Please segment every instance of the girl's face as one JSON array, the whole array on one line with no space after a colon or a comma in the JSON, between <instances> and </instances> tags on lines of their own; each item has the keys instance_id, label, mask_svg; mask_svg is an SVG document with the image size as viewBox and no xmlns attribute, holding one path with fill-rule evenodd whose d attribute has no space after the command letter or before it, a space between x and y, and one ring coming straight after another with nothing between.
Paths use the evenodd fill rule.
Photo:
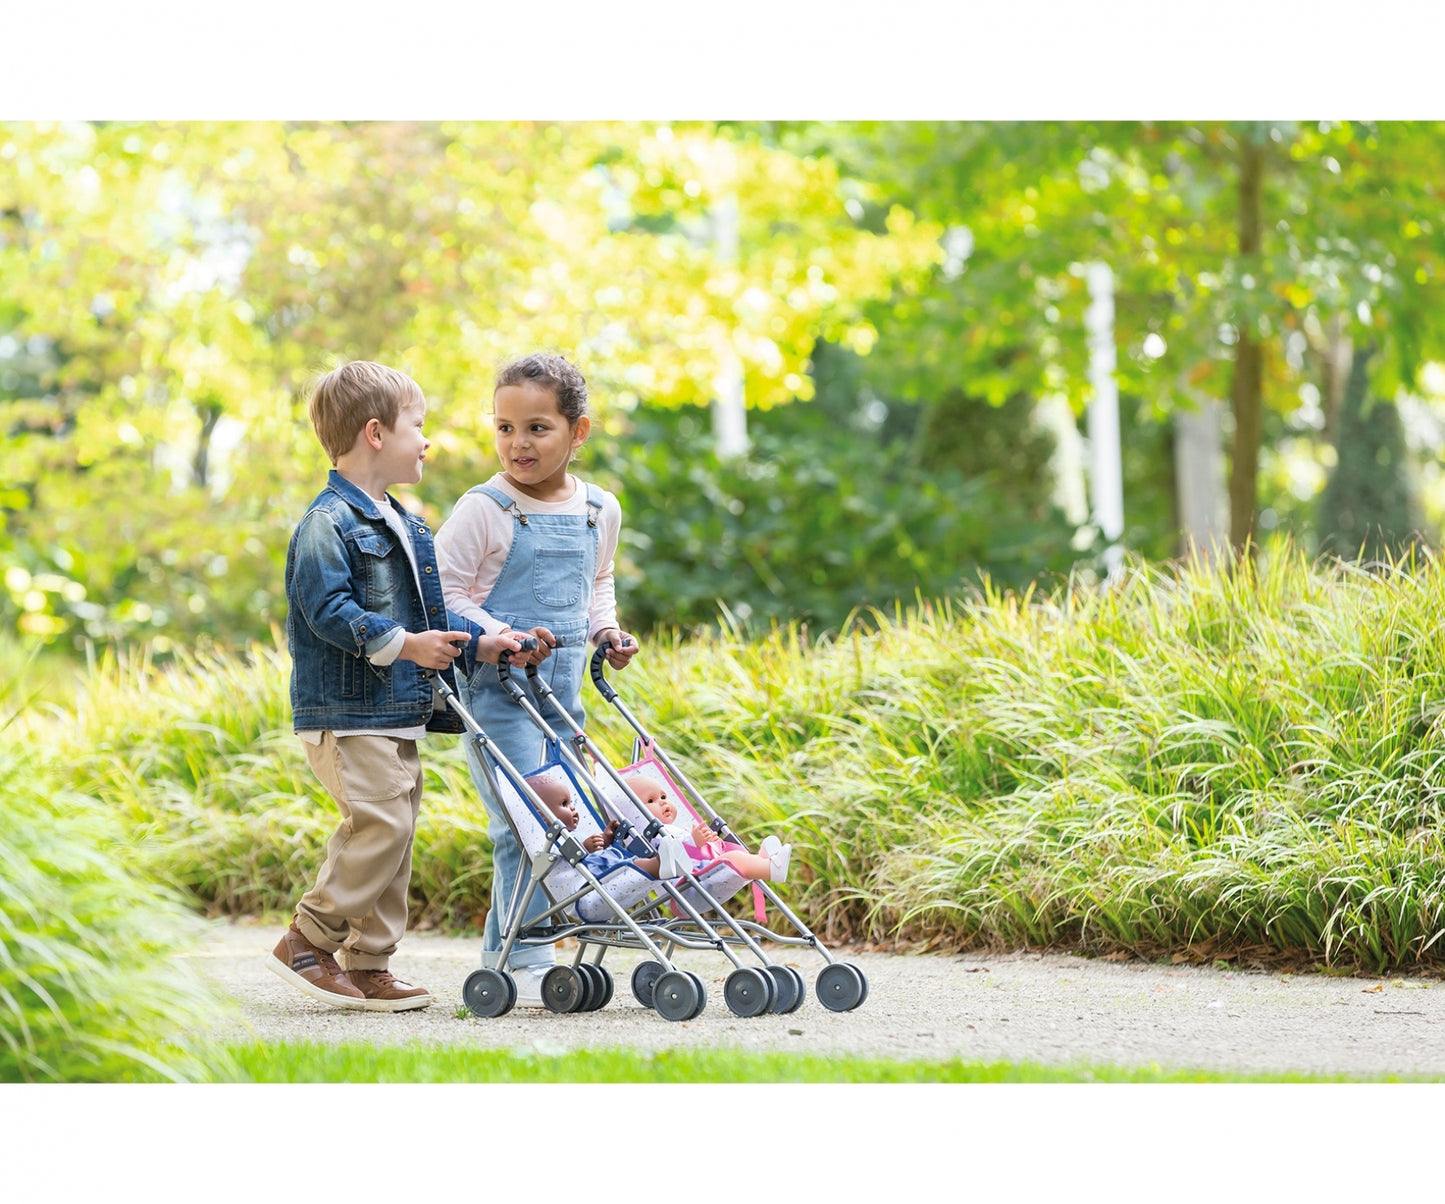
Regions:
<instances>
[{"instance_id":1,"label":"girl's face","mask_svg":"<svg viewBox=\"0 0 1445 1204\"><path fill-rule=\"evenodd\" d=\"M590 430L590 420L585 414L571 424L559 410L556 395L551 389L531 381L515 385L505 385L497 389L494 398L494 427L497 453L505 476L510 483L525 495L544 501L564 500L570 493L567 469L573 451L584 443Z\"/></svg>"}]
</instances>

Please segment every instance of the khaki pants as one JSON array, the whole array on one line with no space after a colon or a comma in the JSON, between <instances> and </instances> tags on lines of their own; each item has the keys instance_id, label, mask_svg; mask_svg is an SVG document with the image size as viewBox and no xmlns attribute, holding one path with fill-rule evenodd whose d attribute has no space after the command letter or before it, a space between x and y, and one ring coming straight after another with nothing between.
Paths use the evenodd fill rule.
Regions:
<instances>
[{"instance_id":1,"label":"khaki pants","mask_svg":"<svg viewBox=\"0 0 1445 1204\"><path fill-rule=\"evenodd\" d=\"M343 821L327 845L327 855L313 887L298 901L296 925L312 943L328 951L345 950L340 961L343 969L385 969L405 931L413 841L422 792L422 772L415 741L375 735L336 736L327 730L318 745L304 744L313 771L335 800Z\"/></svg>"}]
</instances>

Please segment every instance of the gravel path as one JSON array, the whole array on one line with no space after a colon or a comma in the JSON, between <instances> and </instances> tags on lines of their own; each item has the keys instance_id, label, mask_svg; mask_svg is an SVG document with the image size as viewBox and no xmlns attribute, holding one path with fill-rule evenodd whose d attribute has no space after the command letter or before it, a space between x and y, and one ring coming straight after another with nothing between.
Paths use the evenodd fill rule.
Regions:
<instances>
[{"instance_id":1,"label":"gravel path","mask_svg":"<svg viewBox=\"0 0 1445 1204\"><path fill-rule=\"evenodd\" d=\"M520 1008L499 1019L458 1018L463 981L478 962L479 939L409 933L392 968L401 976L431 990L438 1002L426 1010L392 1014L346 1012L313 1002L267 970L263 963L281 930L275 925L216 921L194 959L205 975L238 1001L238 1013L224 1022L221 1037L335 1041L472 1043L480 1047L522 1048L562 1054L606 1047L658 1050L681 1045L864 1055L897 1059L1029 1061L1046 1065L1097 1064L1262 1073L1445 1076L1445 983L1432 979L1295 975L1032 954L943 956L834 952L862 968L869 980L869 996L855 1012L830 1013L812 993L821 958L789 949L780 955L803 972L810 994L793 1015L738 1019L728 1009L721 994L726 962L720 955L682 953L678 964L701 975L709 992L706 1010L692 1022L670 1023L634 1001L625 976L637 954L609 952L606 963L618 980L614 999L599 1013L565 1015Z\"/></svg>"}]
</instances>

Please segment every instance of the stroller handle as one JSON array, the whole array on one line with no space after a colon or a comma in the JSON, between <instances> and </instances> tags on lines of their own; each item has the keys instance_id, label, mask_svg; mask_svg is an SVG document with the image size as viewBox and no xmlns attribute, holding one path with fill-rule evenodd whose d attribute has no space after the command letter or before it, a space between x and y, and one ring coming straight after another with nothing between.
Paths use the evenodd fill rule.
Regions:
<instances>
[{"instance_id":1,"label":"stroller handle","mask_svg":"<svg viewBox=\"0 0 1445 1204\"><path fill-rule=\"evenodd\" d=\"M496 665L499 682L507 693L515 699L520 695L521 687L511 679L511 666L508 657L502 657ZM533 651L539 646L536 637L528 636L520 639L519 651Z\"/></svg>"},{"instance_id":2,"label":"stroller handle","mask_svg":"<svg viewBox=\"0 0 1445 1204\"><path fill-rule=\"evenodd\" d=\"M613 646L610 641L599 646L595 651L591 659L590 669L593 682L606 701L610 703L616 699L616 692L606 680L603 670L606 652ZM623 645L631 642L629 638L624 638Z\"/></svg>"}]
</instances>

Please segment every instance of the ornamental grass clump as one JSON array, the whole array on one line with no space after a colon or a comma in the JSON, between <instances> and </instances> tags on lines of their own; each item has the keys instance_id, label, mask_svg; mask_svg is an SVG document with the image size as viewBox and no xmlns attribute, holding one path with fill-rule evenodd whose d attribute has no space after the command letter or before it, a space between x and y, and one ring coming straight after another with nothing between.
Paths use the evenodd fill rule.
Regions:
<instances>
[{"instance_id":1,"label":"ornamental grass clump","mask_svg":"<svg viewBox=\"0 0 1445 1204\"><path fill-rule=\"evenodd\" d=\"M132 873L126 833L95 799L71 792L52 793L54 770L21 750L0 749L0 1082L197 1081L234 1073L227 1056L206 1043L205 1033L220 1007L182 955L197 933L197 921L171 893Z\"/></svg>"},{"instance_id":2,"label":"ornamental grass clump","mask_svg":"<svg viewBox=\"0 0 1445 1204\"><path fill-rule=\"evenodd\" d=\"M1426 556L1378 571L1309 559L1281 543L1259 559L1221 567L1130 565L1116 586L977 595L875 614L819 639L798 623L755 634L733 627L689 638L653 638L613 685L686 774L751 843L774 831L795 849L785 897L824 938L904 942L938 949L1048 947L1197 959L1307 959L1372 971L1438 965L1445 957L1445 850L1441 843L1445 776L1445 569ZM183 658L167 669L112 664L91 675L79 713L36 733L57 747L65 787L104 798L140 840L148 871L187 890L211 912L289 910L318 865L336 816L290 733L284 653L260 650L245 658ZM422 752L427 778L412 883L412 918L454 927L478 923L489 905L490 855L484 817L456 738L429 737ZM633 733L615 709L587 689L588 728L617 765L630 759Z\"/></svg>"}]
</instances>

